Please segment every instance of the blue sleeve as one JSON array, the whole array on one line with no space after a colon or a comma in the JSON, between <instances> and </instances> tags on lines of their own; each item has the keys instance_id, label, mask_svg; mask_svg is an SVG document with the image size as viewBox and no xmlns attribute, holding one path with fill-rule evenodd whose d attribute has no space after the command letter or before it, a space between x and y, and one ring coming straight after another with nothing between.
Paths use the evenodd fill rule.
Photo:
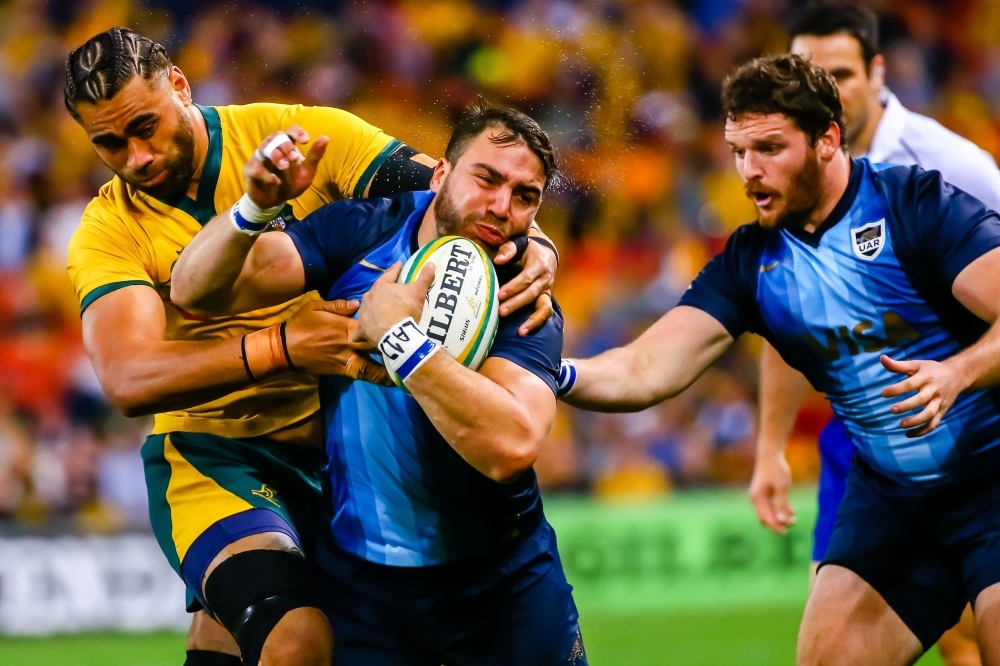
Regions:
<instances>
[{"instance_id":1,"label":"blue sleeve","mask_svg":"<svg viewBox=\"0 0 1000 666\"><path fill-rule=\"evenodd\" d=\"M905 252L923 259L945 282L949 289L960 272L977 258L1000 245L1000 216L976 198L944 181L938 171L925 171L917 167L895 167L879 173L891 185L884 190L895 220L894 228L905 247Z\"/></svg>"},{"instance_id":2,"label":"blue sleeve","mask_svg":"<svg viewBox=\"0 0 1000 666\"><path fill-rule=\"evenodd\" d=\"M714 257L701 271L680 299L679 304L697 308L717 319L735 339L746 331L761 333L760 318L756 300L756 291L759 262L766 232L756 224L740 226L729 238L723 251Z\"/></svg>"},{"instance_id":3,"label":"blue sleeve","mask_svg":"<svg viewBox=\"0 0 1000 666\"><path fill-rule=\"evenodd\" d=\"M534 308L529 306L500 319L500 323L492 346L488 356L506 359L533 373L544 381L555 395L561 360L563 339L563 315L557 303L553 302L554 313L540 329L526 336L519 336L518 329L532 313Z\"/></svg>"}]
</instances>

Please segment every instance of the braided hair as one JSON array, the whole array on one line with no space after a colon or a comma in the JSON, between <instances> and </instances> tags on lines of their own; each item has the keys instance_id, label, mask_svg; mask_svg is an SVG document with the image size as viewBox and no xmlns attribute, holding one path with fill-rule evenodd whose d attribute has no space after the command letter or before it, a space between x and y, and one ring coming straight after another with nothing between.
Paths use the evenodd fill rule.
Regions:
<instances>
[{"instance_id":1,"label":"braided hair","mask_svg":"<svg viewBox=\"0 0 1000 666\"><path fill-rule=\"evenodd\" d=\"M116 27L94 36L67 56L64 87L64 102L67 110L78 119L77 105L82 102L92 104L111 99L137 74L148 80L156 73L170 68L172 64L163 46L126 28Z\"/></svg>"}]
</instances>

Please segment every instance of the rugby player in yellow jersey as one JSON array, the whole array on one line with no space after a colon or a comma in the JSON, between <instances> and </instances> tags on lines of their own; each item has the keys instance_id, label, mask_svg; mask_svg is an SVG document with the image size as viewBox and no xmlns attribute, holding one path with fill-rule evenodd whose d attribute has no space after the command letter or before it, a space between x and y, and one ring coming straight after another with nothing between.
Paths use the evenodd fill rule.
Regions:
<instances>
[{"instance_id":1,"label":"rugby player in yellow jersey","mask_svg":"<svg viewBox=\"0 0 1000 666\"><path fill-rule=\"evenodd\" d=\"M350 114L330 108L259 104L213 108L195 105L184 73L172 65L163 47L124 28L115 28L92 38L66 58L65 106L85 130L97 154L117 174L88 206L69 248L69 270L81 303L85 345L108 397L128 415L156 414L154 429L143 448L151 518L159 545L194 597L188 609L209 608L228 632L203 612L196 612L188 640L188 666L329 664L333 641L327 619L314 605L310 571L302 554L310 549L323 455L314 372L383 381L380 368L353 352L366 349L349 340L355 303L325 303L312 293L282 305L237 316L211 319L184 312L169 301L171 269L180 252L210 218L234 205L248 191L241 169L253 155L269 154L276 134L285 130L300 140L316 137L306 151L281 149L262 173L246 175L252 188L274 172L283 183L313 183L281 213L285 219L299 218L335 199L426 188L434 162ZM552 311L548 297L557 261L542 237L525 252L525 270L501 290L504 313L538 299L539 310L525 328L540 325ZM257 382L247 350L268 351L249 333L268 328L282 331L276 352L297 370ZM513 245L503 248L500 263L514 257Z\"/></svg>"}]
</instances>

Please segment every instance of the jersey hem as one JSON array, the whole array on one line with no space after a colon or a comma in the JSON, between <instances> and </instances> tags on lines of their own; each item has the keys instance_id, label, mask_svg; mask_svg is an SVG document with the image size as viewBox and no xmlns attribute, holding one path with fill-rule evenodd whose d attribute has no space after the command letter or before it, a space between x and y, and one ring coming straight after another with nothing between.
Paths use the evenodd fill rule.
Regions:
<instances>
[{"instance_id":1,"label":"jersey hem","mask_svg":"<svg viewBox=\"0 0 1000 666\"><path fill-rule=\"evenodd\" d=\"M171 432L182 432L214 435L231 439L242 439L263 436L307 419L319 411L318 398L316 404L305 411L287 416L258 415L245 419L216 419L178 416L170 414L157 414L154 418L154 425L151 435L167 434Z\"/></svg>"},{"instance_id":2,"label":"jersey hem","mask_svg":"<svg viewBox=\"0 0 1000 666\"><path fill-rule=\"evenodd\" d=\"M150 282L141 280L127 280L117 282L109 283L96 288L87 293L81 301L80 314L81 316L88 307L95 301L101 297L119 289L131 286L143 285L154 289L154 285Z\"/></svg>"}]
</instances>

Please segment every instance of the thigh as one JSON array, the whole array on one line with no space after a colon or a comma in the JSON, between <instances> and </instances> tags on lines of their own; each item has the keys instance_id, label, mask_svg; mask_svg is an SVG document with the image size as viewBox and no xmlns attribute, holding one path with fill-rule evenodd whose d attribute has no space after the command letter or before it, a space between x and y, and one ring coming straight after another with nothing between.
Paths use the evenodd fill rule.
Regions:
<instances>
[{"instance_id":1,"label":"thigh","mask_svg":"<svg viewBox=\"0 0 1000 666\"><path fill-rule=\"evenodd\" d=\"M169 562L182 578L197 601L188 607L195 608L203 604L201 584L210 565L227 547L253 535L271 533L283 535L301 549L300 523L307 528L310 536L315 526L299 516L298 488L284 492L287 482L277 486L275 479L289 477L296 472L284 461L262 455L260 451L243 442L212 435L176 432L149 437L142 449L152 526L159 544Z\"/></svg>"},{"instance_id":2,"label":"thigh","mask_svg":"<svg viewBox=\"0 0 1000 666\"><path fill-rule=\"evenodd\" d=\"M899 490L886 480L865 469L862 464L855 464L849 472L844 496L827 552L817 576L817 587L827 565L836 565L864 583L859 589L871 590L919 641L924 650L929 649L945 631L956 624L966 604L960 566L913 516L909 510L913 501L905 490ZM845 596L843 613L828 616L816 615L812 621L827 621L836 625L853 617L846 613L854 602ZM827 597L836 600L835 593L827 589ZM844 579L842 572L835 580ZM803 638L813 639L808 633Z\"/></svg>"},{"instance_id":3,"label":"thigh","mask_svg":"<svg viewBox=\"0 0 1000 666\"><path fill-rule=\"evenodd\" d=\"M579 624L579 616L554 543L552 549L539 555L487 591L472 596L449 609L447 645L443 660L450 666L505 666L511 664L522 666L584 666L588 663Z\"/></svg>"},{"instance_id":4,"label":"thigh","mask_svg":"<svg viewBox=\"0 0 1000 666\"><path fill-rule=\"evenodd\" d=\"M869 666L904 666L914 663L924 651L920 641L875 589L854 572L836 565L825 565L820 570L808 601L799 634L796 662L798 666Z\"/></svg>"}]
</instances>

